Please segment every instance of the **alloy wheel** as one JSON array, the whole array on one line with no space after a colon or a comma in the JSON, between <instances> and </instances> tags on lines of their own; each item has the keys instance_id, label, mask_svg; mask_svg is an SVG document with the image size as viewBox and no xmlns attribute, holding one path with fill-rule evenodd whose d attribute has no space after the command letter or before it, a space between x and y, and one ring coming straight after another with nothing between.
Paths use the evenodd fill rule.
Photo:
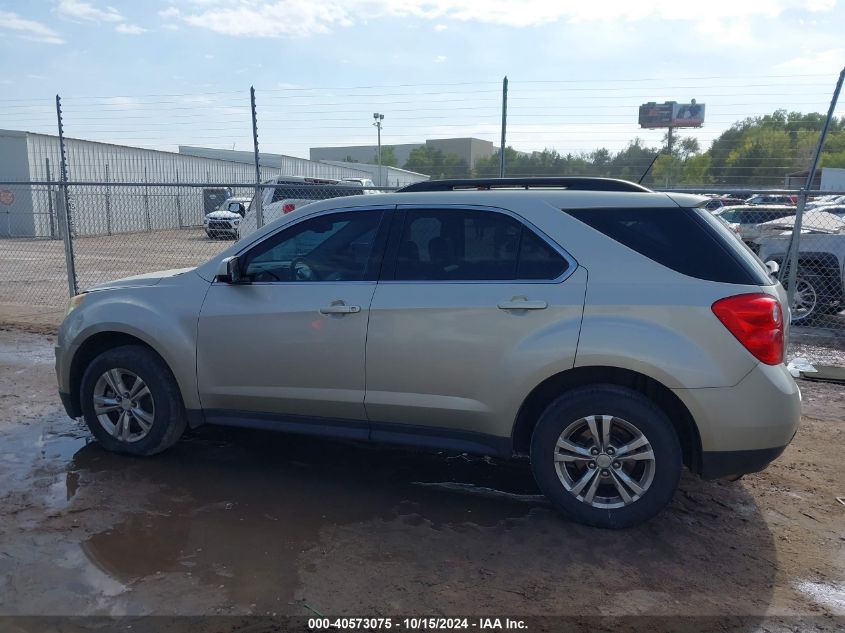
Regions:
<instances>
[{"instance_id":1,"label":"alloy wheel","mask_svg":"<svg viewBox=\"0 0 845 633\"><path fill-rule=\"evenodd\" d=\"M621 418L610 415L592 415L578 419L566 427L557 440L554 452L555 469L564 488L579 500L595 508L608 509L623 507L634 503L644 495L651 485L654 478L656 461L652 447L646 436L632 424Z\"/></svg>"},{"instance_id":2,"label":"alloy wheel","mask_svg":"<svg viewBox=\"0 0 845 633\"><path fill-rule=\"evenodd\" d=\"M102 428L117 440L129 443L136 442L146 437L152 427L155 416L155 407L151 392L142 379L134 373L125 369L115 368L105 372L98 378L93 391L94 412Z\"/></svg>"},{"instance_id":3,"label":"alloy wheel","mask_svg":"<svg viewBox=\"0 0 845 633\"><path fill-rule=\"evenodd\" d=\"M792 309L793 319L808 319L815 311L818 300L818 296L814 286L806 280L799 278L796 282L795 291L793 296Z\"/></svg>"}]
</instances>

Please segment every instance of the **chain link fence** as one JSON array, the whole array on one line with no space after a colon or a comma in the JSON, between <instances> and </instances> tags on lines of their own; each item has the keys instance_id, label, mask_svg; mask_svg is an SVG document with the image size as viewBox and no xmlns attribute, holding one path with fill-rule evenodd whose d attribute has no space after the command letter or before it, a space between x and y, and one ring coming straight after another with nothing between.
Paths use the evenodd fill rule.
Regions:
<instances>
[{"instance_id":1,"label":"chain link fence","mask_svg":"<svg viewBox=\"0 0 845 633\"><path fill-rule=\"evenodd\" d=\"M60 322L72 286L79 290L114 279L156 271L197 266L225 249L236 239L314 200L350 195L377 195L382 189L324 179L320 182L292 182L264 184L256 188L254 184L94 183L0 183L0 322L52 330ZM64 208L67 204L70 230L66 232ZM254 201L256 189L261 192L261 204Z\"/></svg>"},{"instance_id":2,"label":"chain link fence","mask_svg":"<svg viewBox=\"0 0 845 633\"><path fill-rule=\"evenodd\" d=\"M71 286L80 290L113 279L156 271L197 266L229 246L232 241L314 200L350 195L377 195L381 190L364 184L323 180L319 182L285 181L285 176L259 186L261 202L255 201L255 184L161 183L68 183L0 184L0 321L53 328L59 323ZM776 261L784 286L790 285L790 244L798 236L790 357L801 354L807 344L845 350L845 195L809 196L801 220L800 236L795 234L798 192L760 192L744 191L731 197L715 196L708 208L735 231L741 239L765 261ZM70 234L65 240L64 207L69 204ZM69 274L69 255L74 262L75 276Z\"/></svg>"}]
</instances>

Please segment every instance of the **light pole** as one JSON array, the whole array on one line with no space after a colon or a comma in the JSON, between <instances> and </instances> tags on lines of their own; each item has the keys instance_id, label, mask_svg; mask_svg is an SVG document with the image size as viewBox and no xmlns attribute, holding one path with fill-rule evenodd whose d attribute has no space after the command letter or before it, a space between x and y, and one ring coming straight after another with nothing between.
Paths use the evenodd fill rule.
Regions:
<instances>
[{"instance_id":1,"label":"light pole","mask_svg":"<svg viewBox=\"0 0 845 633\"><path fill-rule=\"evenodd\" d=\"M377 147L378 175L378 181L377 185L380 187L383 186L383 181L381 159L381 136L382 122L384 118L384 114L376 113L372 114L375 121L373 125L377 128L378 143Z\"/></svg>"}]
</instances>

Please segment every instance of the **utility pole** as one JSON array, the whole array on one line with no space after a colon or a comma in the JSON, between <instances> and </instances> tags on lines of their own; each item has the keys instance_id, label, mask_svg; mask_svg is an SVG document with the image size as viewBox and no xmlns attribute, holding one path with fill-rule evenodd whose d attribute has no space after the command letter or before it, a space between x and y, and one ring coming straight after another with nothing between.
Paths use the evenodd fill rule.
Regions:
<instances>
[{"instance_id":1,"label":"utility pole","mask_svg":"<svg viewBox=\"0 0 845 633\"><path fill-rule=\"evenodd\" d=\"M373 125L377 128L377 151L378 173L378 180L377 184L379 187L383 186L382 164L381 155L381 137L382 123L385 115L377 112L372 115L375 121Z\"/></svg>"},{"instance_id":2,"label":"utility pole","mask_svg":"<svg viewBox=\"0 0 845 633\"><path fill-rule=\"evenodd\" d=\"M667 171L666 182L667 189L670 185L670 176L672 169L673 161L672 163L673 156L672 152L673 138L673 126L669 125L668 129L667 142L667 153L669 157L670 161L670 167Z\"/></svg>"},{"instance_id":3,"label":"utility pole","mask_svg":"<svg viewBox=\"0 0 845 633\"><path fill-rule=\"evenodd\" d=\"M502 97L502 116L501 129L500 152L500 160L499 177L502 178L505 174L505 159L506 137L507 115L508 79L506 75L503 80Z\"/></svg>"}]
</instances>

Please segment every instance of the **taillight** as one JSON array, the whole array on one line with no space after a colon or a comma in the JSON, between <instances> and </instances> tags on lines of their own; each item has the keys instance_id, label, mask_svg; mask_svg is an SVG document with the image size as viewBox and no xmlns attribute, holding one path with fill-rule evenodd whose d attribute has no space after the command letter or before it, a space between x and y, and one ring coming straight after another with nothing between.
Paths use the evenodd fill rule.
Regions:
<instances>
[{"instance_id":1,"label":"taillight","mask_svg":"<svg viewBox=\"0 0 845 633\"><path fill-rule=\"evenodd\" d=\"M283 209L283 214L286 214L291 212L295 210L296 206L295 204L291 203L284 203L283 206L282 211Z\"/></svg>"},{"instance_id":2,"label":"taillight","mask_svg":"<svg viewBox=\"0 0 845 633\"><path fill-rule=\"evenodd\" d=\"M715 302L712 306L712 311L726 327L749 352L762 362L771 365L783 363L784 347L784 324L783 311L779 301L770 295L761 294L745 294L725 298Z\"/></svg>"}]
</instances>

